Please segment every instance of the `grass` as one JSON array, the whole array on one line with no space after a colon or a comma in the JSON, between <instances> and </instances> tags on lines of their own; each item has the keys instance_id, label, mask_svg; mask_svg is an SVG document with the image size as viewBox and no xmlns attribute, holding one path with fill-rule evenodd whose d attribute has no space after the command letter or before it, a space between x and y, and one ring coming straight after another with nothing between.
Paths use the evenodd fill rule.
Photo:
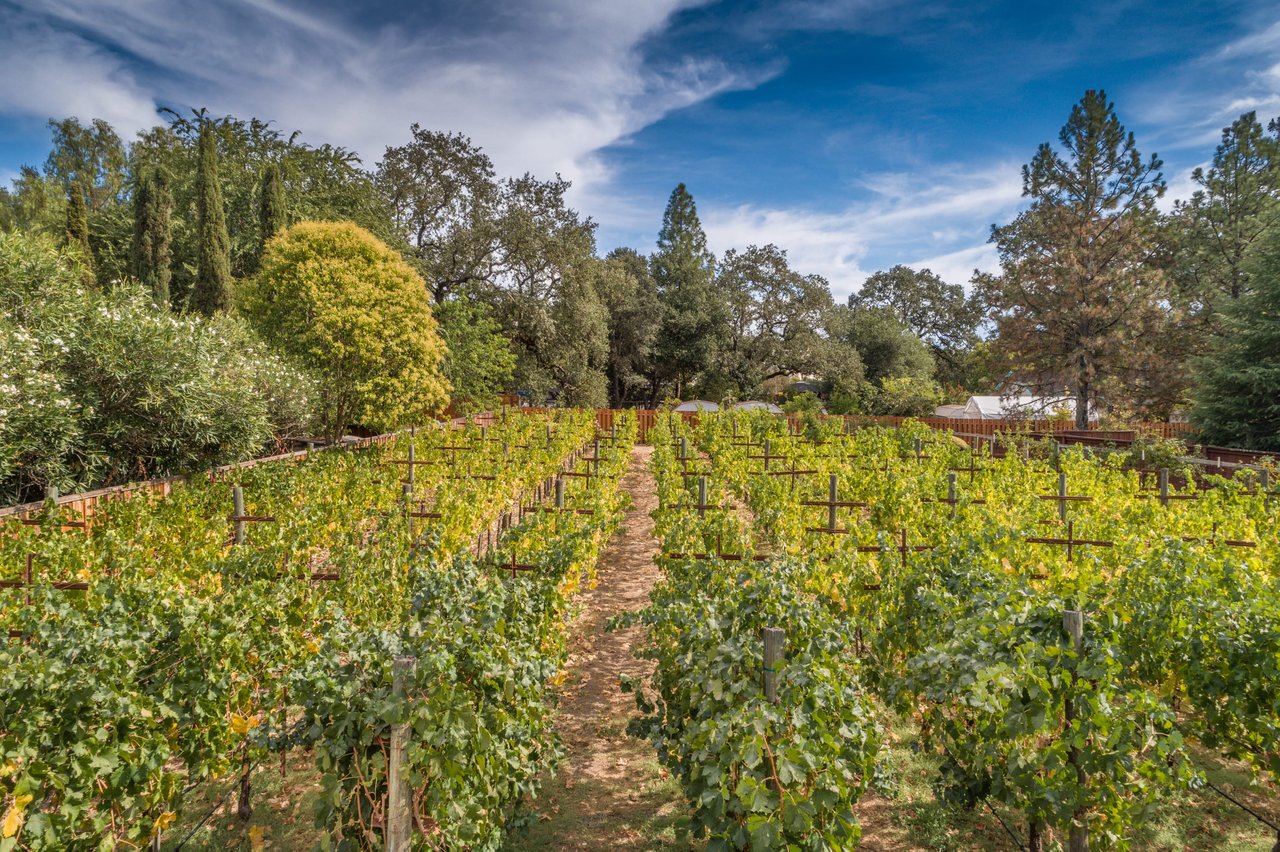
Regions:
<instances>
[{"instance_id":1,"label":"grass","mask_svg":"<svg viewBox=\"0 0 1280 852\"><path fill-rule=\"evenodd\" d=\"M211 852L215 850L305 850L314 848L325 836L325 831L314 826L314 806L321 788L320 780L309 753L296 751L289 754L286 772L282 777L278 762L260 765L253 775L251 796L252 816L247 822L237 818L238 774L201 785L187 799L174 824L165 835L163 849L172 850L194 829L204 815L210 812L228 789L232 790L217 812L197 830L183 848L184 852Z\"/></svg>"},{"instance_id":2,"label":"grass","mask_svg":"<svg viewBox=\"0 0 1280 852\"><path fill-rule=\"evenodd\" d=\"M890 769L887 787L868 795L857 809L864 826L863 846L870 850L1005 850L1018 848L994 813L1026 844L1025 822L1020 815L993 803L994 811L984 805L972 810L941 802L933 792L933 779L937 778L938 761L935 756L918 750L918 731L911 720L893 716L887 720L886 763ZM1208 789L1184 791L1157 803L1146 822L1134 827L1127 839L1131 849L1147 852L1271 852L1277 837L1246 812ZM1275 787L1257 783L1246 766L1203 749L1193 749L1195 761L1209 781L1280 825L1280 798ZM1056 849L1061 838L1050 837L1046 849Z\"/></svg>"}]
</instances>

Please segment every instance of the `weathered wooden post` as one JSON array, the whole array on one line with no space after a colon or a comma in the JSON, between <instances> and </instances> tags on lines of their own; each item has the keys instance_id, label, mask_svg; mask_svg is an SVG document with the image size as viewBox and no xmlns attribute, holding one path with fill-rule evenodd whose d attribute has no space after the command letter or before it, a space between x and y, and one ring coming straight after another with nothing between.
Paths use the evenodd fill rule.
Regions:
<instances>
[{"instance_id":1,"label":"weathered wooden post","mask_svg":"<svg viewBox=\"0 0 1280 852\"><path fill-rule=\"evenodd\" d=\"M1073 691L1077 678L1075 671L1079 666L1084 654L1083 642L1084 620L1082 610L1066 610L1063 614L1063 623L1065 631L1071 637L1076 657L1069 689ZM1069 830L1068 843L1068 852L1087 852L1089 845L1089 836L1088 827L1084 820L1084 808L1075 813ZM1069 761L1076 769L1078 783L1083 787L1087 784L1087 777L1084 770L1080 765L1079 750L1073 747L1068 752ZM1075 716L1074 705L1069 693L1064 705L1066 721L1068 731Z\"/></svg>"},{"instance_id":2,"label":"weathered wooden post","mask_svg":"<svg viewBox=\"0 0 1280 852\"><path fill-rule=\"evenodd\" d=\"M837 527L837 505L838 475L834 473L829 475L829 482L828 495L829 499L828 512L828 528L834 531Z\"/></svg>"},{"instance_id":3,"label":"weathered wooden post","mask_svg":"<svg viewBox=\"0 0 1280 852\"><path fill-rule=\"evenodd\" d=\"M1159 498L1162 507L1167 507L1169 498L1169 470L1163 467L1159 472Z\"/></svg>"},{"instance_id":4,"label":"weathered wooden post","mask_svg":"<svg viewBox=\"0 0 1280 852\"><path fill-rule=\"evenodd\" d=\"M239 545L243 544L245 540L245 523L243 519L246 515L245 508L243 491L241 485L237 484L233 486L233 512L236 519L234 522L234 533L233 538L234 544Z\"/></svg>"},{"instance_id":5,"label":"weathered wooden post","mask_svg":"<svg viewBox=\"0 0 1280 852\"><path fill-rule=\"evenodd\" d=\"M1067 517L1067 504L1066 500L1067 492L1067 477L1065 473L1060 472L1058 475L1058 505L1060 520L1065 522Z\"/></svg>"},{"instance_id":6,"label":"weathered wooden post","mask_svg":"<svg viewBox=\"0 0 1280 852\"><path fill-rule=\"evenodd\" d=\"M785 634L783 629L767 627L762 629L763 645L763 686L766 699L773 704L779 703L777 684L777 669L784 656Z\"/></svg>"},{"instance_id":7,"label":"weathered wooden post","mask_svg":"<svg viewBox=\"0 0 1280 852\"><path fill-rule=\"evenodd\" d=\"M412 833L412 795L408 782L407 773L408 751L412 727L408 720L392 724L387 782L388 786L388 797L385 844L386 852L409 852ZM399 656L393 662L393 693L397 699L403 700L405 693L405 682L416 666L416 658L409 656Z\"/></svg>"}]
</instances>

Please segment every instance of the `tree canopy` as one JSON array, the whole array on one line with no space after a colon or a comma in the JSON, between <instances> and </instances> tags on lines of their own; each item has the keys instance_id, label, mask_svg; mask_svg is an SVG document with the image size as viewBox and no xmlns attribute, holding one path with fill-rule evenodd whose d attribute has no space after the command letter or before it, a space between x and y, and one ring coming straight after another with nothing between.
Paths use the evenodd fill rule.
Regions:
<instances>
[{"instance_id":1,"label":"tree canopy","mask_svg":"<svg viewBox=\"0 0 1280 852\"><path fill-rule=\"evenodd\" d=\"M239 308L267 341L311 371L320 379L323 427L334 438L354 423L381 430L424 421L443 410L448 403L450 387L440 370L446 349L439 336L423 280L401 256L367 231L351 223L301 222L280 233L267 244L260 273L244 282Z\"/></svg>"}]
</instances>

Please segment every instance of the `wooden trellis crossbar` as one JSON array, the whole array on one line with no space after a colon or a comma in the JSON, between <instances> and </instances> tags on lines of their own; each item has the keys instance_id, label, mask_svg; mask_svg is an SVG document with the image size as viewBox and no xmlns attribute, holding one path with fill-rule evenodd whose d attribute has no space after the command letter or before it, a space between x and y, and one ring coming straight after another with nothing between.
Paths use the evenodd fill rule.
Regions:
<instances>
[{"instance_id":1,"label":"wooden trellis crossbar","mask_svg":"<svg viewBox=\"0 0 1280 852\"><path fill-rule=\"evenodd\" d=\"M28 553L26 557L23 578L19 580L0 580L0 589L28 589L25 599L27 605L31 605L30 588L39 585L44 585L56 590L69 591L87 591L91 585L85 581L56 581L48 583L34 583L33 572L34 554Z\"/></svg>"},{"instance_id":2,"label":"wooden trellis crossbar","mask_svg":"<svg viewBox=\"0 0 1280 852\"><path fill-rule=\"evenodd\" d=\"M1224 546L1248 548L1255 548L1259 545L1255 541L1245 540L1218 539L1217 534L1219 527L1219 522L1214 522L1212 528L1211 536L1207 539L1200 537L1185 536L1181 537L1183 541L1193 543L1207 543L1211 546L1215 546L1220 544Z\"/></svg>"},{"instance_id":3,"label":"wooden trellis crossbar","mask_svg":"<svg viewBox=\"0 0 1280 852\"><path fill-rule=\"evenodd\" d=\"M681 510L696 510L700 517L705 517L706 511L726 511L727 507L721 506L717 504L708 504L707 499L708 489L707 476L699 476L698 481L698 499L696 503L684 503L678 504L673 508Z\"/></svg>"},{"instance_id":4,"label":"wooden trellis crossbar","mask_svg":"<svg viewBox=\"0 0 1280 852\"><path fill-rule=\"evenodd\" d=\"M1154 498L1158 499L1162 507L1167 507L1170 500L1198 500L1198 494L1170 494L1169 469L1159 469L1158 476L1158 490L1156 494L1147 493L1137 494L1138 499L1149 499Z\"/></svg>"},{"instance_id":5,"label":"wooden trellis crossbar","mask_svg":"<svg viewBox=\"0 0 1280 852\"><path fill-rule=\"evenodd\" d=\"M1080 546L1114 547L1114 541L1074 538L1074 521L1067 521L1067 538L1045 537L1029 537L1024 540L1029 543L1056 545L1065 545L1067 549L1067 561L1072 561L1074 549Z\"/></svg>"},{"instance_id":6,"label":"wooden trellis crossbar","mask_svg":"<svg viewBox=\"0 0 1280 852\"><path fill-rule=\"evenodd\" d=\"M815 469L798 469L796 460L793 456L790 467L779 471L772 471L767 474L771 476L786 476L790 477L790 490L794 492L797 480L801 476L814 475L819 472Z\"/></svg>"},{"instance_id":7,"label":"wooden trellis crossbar","mask_svg":"<svg viewBox=\"0 0 1280 852\"><path fill-rule=\"evenodd\" d=\"M809 500L801 501L801 505L826 507L828 511L828 522L826 527L811 527L806 530L810 532L833 534L847 534L850 529L838 527L837 522L837 513L839 508L861 508L866 507L867 503L856 501L842 501L838 499L838 475L830 474L828 484L828 500Z\"/></svg>"},{"instance_id":8,"label":"wooden trellis crossbar","mask_svg":"<svg viewBox=\"0 0 1280 852\"><path fill-rule=\"evenodd\" d=\"M1065 473L1058 473L1058 493L1050 495L1037 495L1040 500L1056 501L1060 519L1066 522L1067 505L1072 502L1091 502L1094 498L1083 495L1067 495L1067 481Z\"/></svg>"},{"instance_id":9,"label":"wooden trellis crossbar","mask_svg":"<svg viewBox=\"0 0 1280 852\"><path fill-rule=\"evenodd\" d=\"M957 505L962 502L966 502L970 504L985 504L987 500L979 498L972 498L964 500L958 496L957 481L957 475L955 471L948 472L948 494L946 498L922 498L921 502L928 503L933 503L933 502L950 505L953 517Z\"/></svg>"},{"instance_id":10,"label":"wooden trellis crossbar","mask_svg":"<svg viewBox=\"0 0 1280 852\"><path fill-rule=\"evenodd\" d=\"M857 546L856 551L862 553L881 553L898 552L904 568L911 553L930 551L935 549L935 545L908 545L908 531L904 528L896 532L900 539L898 545L892 547L874 546Z\"/></svg>"},{"instance_id":11,"label":"wooden trellis crossbar","mask_svg":"<svg viewBox=\"0 0 1280 852\"><path fill-rule=\"evenodd\" d=\"M716 537L716 548L714 553L700 553L666 552L661 555L665 558L674 559L692 559L702 561L714 558L726 561L741 561L747 557L742 553L725 553L722 548L722 535L718 533ZM757 554L751 556L751 561L765 561L770 557L763 555Z\"/></svg>"}]
</instances>

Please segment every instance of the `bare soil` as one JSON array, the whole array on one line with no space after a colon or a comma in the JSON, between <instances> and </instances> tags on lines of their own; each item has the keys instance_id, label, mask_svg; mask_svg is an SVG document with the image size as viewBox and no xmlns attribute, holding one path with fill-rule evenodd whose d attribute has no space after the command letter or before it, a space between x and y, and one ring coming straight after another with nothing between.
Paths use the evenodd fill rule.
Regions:
<instances>
[{"instance_id":1,"label":"bare soil","mask_svg":"<svg viewBox=\"0 0 1280 852\"><path fill-rule=\"evenodd\" d=\"M606 632L606 621L619 614L642 609L660 573L654 559L658 546L650 513L657 507L656 486L648 465L652 447L636 446L621 486L633 499L620 530L601 557L596 587L582 596L580 614L572 629L567 682L562 696L557 726L568 753L557 777L548 782L536 805L542 816L526 838L513 840L513 848L536 850L646 850L675 848L673 823L683 810L678 791L667 772L657 764L651 744L627 735L626 724L635 713L634 697L621 692L618 681L623 674L648 679L653 664L635 657L632 650L642 638L642 627Z\"/></svg>"}]
</instances>

